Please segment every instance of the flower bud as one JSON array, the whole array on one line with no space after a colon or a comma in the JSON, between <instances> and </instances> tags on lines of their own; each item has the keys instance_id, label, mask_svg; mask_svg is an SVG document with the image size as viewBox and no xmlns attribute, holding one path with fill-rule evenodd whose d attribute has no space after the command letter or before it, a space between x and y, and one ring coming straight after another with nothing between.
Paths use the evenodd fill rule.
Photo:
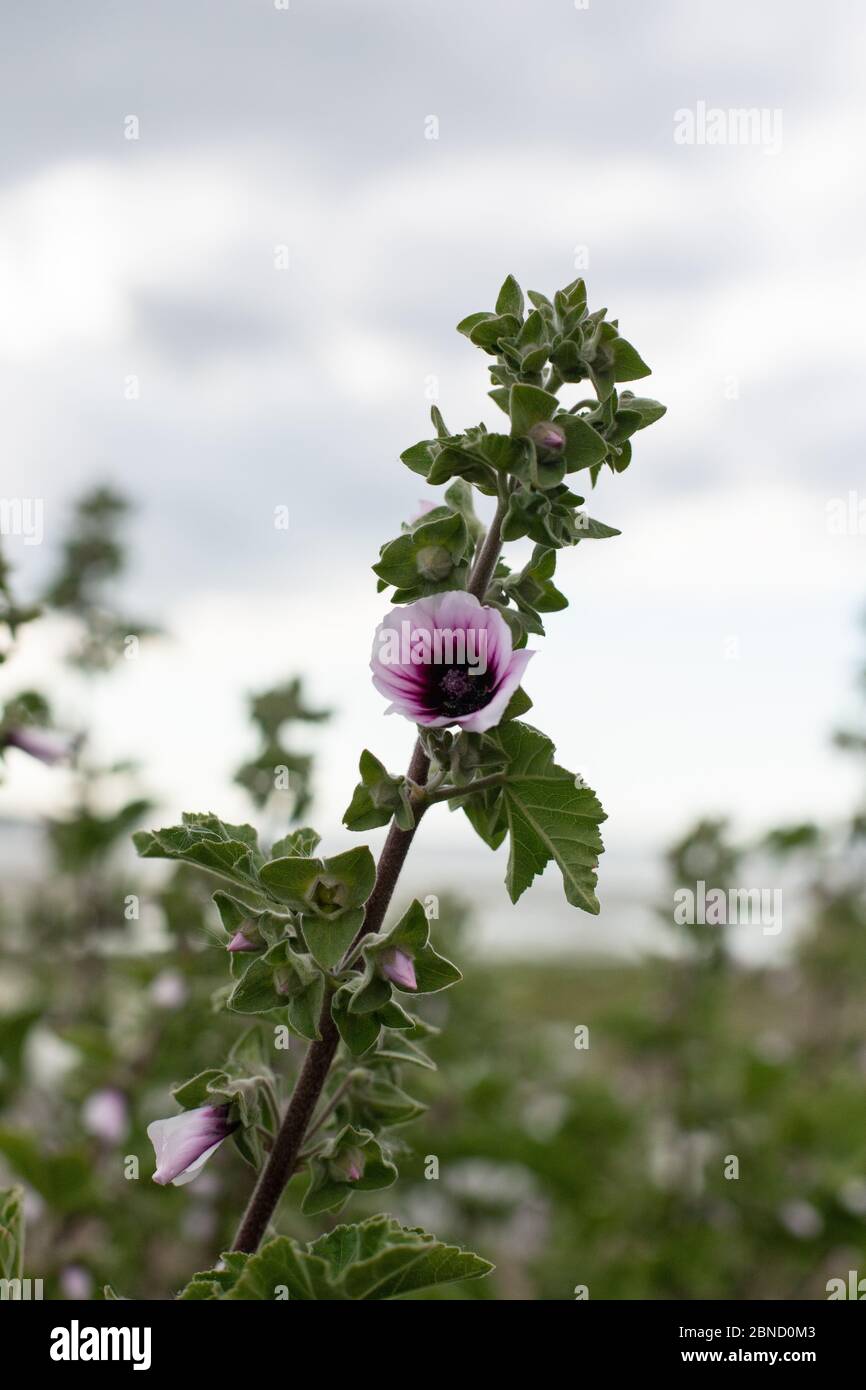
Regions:
<instances>
[{"instance_id":1,"label":"flower bud","mask_svg":"<svg viewBox=\"0 0 866 1390\"><path fill-rule=\"evenodd\" d=\"M226 949L230 952L245 952L256 951L259 949L259 945L248 937L243 930L238 930L233 936L227 945Z\"/></svg>"},{"instance_id":2,"label":"flower bud","mask_svg":"<svg viewBox=\"0 0 866 1390\"><path fill-rule=\"evenodd\" d=\"M364 1153L358 1148L346 1150L333 1160L333 1167L340 1179L356 1183L363 1175L365 1164Z\"/></svg>"},{"instance_id":3,"label":"flower bud","mask_svg":"<svg viewBox=\"0 0 866 1390\"><path fill-rule=\"evenodd\" d=\"M326 916L334 915L342 910L346 903L348 895L346 885L332 876L318 878L314 884L311 897L312 904L319 913Z\"/></svg>"},{"instance_id":4,"label":"flower bud","mask_svg":"<svg viewBox=\"0 0 866 1390\"><path fill-rule=\"evenodd\" d=\"M229 1122L229 1105L205 1105L166 1119L154 1121L147 1128L147 1134L154 1148L157 1166L152 1179L159 1184L183 1185L193 1179L213 1152L238 1126Z\"/></svg>"},{"instance_id":5,"label":"flower bud","mask_svg":"<svg viewBox=\"0 0 866 1390\"><path fill-rule=\"evenodd\" d=\"M453 561L451 553L444 547L436 545L422 547L418 552L416 558L416 567L419 574L423 579L435 582L445 579L451 572L453 568Z\"/></svg>"},{"instance_id":6,"label":"flower bud","mask_svg":"<svg viewBox=\"0 0 866 1390\"><path fill-rule=\"evenodd\" d=\"M414 967L413 957L405 951L399 948L393 948L382 955L380 963L382 975L403 990L412 991L417 990L417 982Z\"/></svg>"},{"instance_id":7,"label":"flower bud","mask_svg":"<svg viewBox=\"0 0 866 1390\"><path fill-rule=\"evenodd\" d=\"M565 434L563 429L553 422L546 421L535 424L530 430L530 436L538 448L549 453L560 453L565 445Z\"/></svg>"}]
</instances>

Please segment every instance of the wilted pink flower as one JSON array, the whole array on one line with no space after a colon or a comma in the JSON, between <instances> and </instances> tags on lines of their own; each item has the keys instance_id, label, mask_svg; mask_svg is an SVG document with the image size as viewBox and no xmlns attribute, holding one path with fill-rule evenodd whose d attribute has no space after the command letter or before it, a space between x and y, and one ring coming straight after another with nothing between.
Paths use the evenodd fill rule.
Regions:
<instances>
[{"instance_id":1,"label":"wilted pink flower","mask_svg":"<svg viewBox=\"0 0 866 1390\"><path fill-rule=\"evenodd\" d=\"M419 499L417 503L417 511L410 519L410 524L413 525L426 515L435 509L439 504L427 499Z\"/></svg>"},{"instance_id":2,"label":"wilted pink flower","mask_svg":"<svg viewBox=\"0 0 866 1390\"><path fill-rule=\"evenodd\" d=\"M238 1126L228 1122L229 1105L205 1105L169 1118L152 1122L147 1128L147 1134L154 1148L157 1164L152 1180L160 1184L184 1185L195 1177L211 1154Z\"/></svg>"},{"instance_id":3,"label":"wilted pink flower","mask_svg":"<svg viewBox=\"0 0 866 1390\"><path fill-rule=\"evenodd\" d=\"M394 948L382 954L380 962L383 975L403 990L417 990L417 985L413 959L410 954L399 948Z\"/></svg>"},{"instance_id":4,"label":"wilted pink flower","mask_svg":"<svg viewBox=\"0 0 866 1390\"><path fill-rule=\"evenodd\" d=\"M255 951L259 949L258 945L245 936L242 930L238 930L231 939L226 948L230 952L244 952Z\"/></svg>"},{"instance_id":5,"label":"wilted pink flower","mask_svg":"<svg viewBox=\"0 0 866 1390\"><path fill-rule=\"evenodd\" d=\"M116 1143L123 1139L128 1131L127 1103L124 1094L116 1088L104 1088L91 1093L84 1102L82 1109L82 1125L87 1132L108 1143Z\"/></svg>"},{"instance_id":6,"label":"wilted pink flower","mask_svg":"<svg viewBox=\"0 0 866 1390\"><path fill-rule=\"evenodd\" d=\"M513 651L510 629L501 614L465 591L448 591L391 610L377 629L371 662L374 686L392 702L387 713L398 712L414 722L433 728L456 724L471 732L482 732L498 724L533 654L527 650Z\"/></svg>"},{"instance_id":7,"label":"wilted pink flower","mask_svg":"<svg viewBox=\"0 0 866 1390\"><path fill-rule=\"evenodd\" d=\"M70 758L77 745L77 739L55 731L36 726L21 726L7 731L3 737L5 746L15 747L47 765L52 766Z\"/></svg>"}]
</instances>

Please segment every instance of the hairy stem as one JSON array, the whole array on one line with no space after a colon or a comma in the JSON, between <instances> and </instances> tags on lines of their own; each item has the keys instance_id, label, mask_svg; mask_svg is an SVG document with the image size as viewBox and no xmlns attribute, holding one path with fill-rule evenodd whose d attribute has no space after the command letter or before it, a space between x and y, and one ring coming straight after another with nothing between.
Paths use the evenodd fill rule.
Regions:
<instances>
[{"instance_id":1,"label":"hairy stem","mask_svg":"<svg viewBox=\"0 0 866 1390\"><path fill-rule=\"evenodd\" d=\"M474 780L462 786L444 785L428 795L427 800L428 805L436 804L443 801L450 800L468 794L486 790L493 787L501 786L506 780L505 772L491 774Z\"/></svg>"},{"instance_id":2,"label":"hairy stem","mask_svg":"<svg viewBox=\"0 0 866 1390\"><path fill-rule=\"evenodd\" d=\"M310 1044L274 1144L260 1175L233 1243L232 1250L248 1253L256 1252L287 1184L295 1170L304 1140L326 1082L340 1039L331 1014L330 995L326 995L319 1021L320 1039ZM415 824L411 830L402 830L392 821L378 863L374 887L366 905L364 922L351 950L364 935L377 932L382 925L401 871L425 807L421 804L415 809ZM501 527L507 504L504 499L500 499L493 519L477 554L467 590L483 601L496 566L501 546ZM418 739L407 773L408 780L424 787L429 771L429 760Z\"/></svg>"}]
</instances>

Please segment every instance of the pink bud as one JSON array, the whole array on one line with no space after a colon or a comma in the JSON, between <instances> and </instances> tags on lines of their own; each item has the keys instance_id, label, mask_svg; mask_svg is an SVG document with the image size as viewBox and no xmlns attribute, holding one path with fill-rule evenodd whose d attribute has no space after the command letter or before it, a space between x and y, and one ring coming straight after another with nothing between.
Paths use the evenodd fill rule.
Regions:
<instances>
[{"instance_id":1,"label":"pink bud","mask_svg":"<svg viewBox=\"0 0 866 1390\"><path fill-rule=\"evenodd\" d=\"M414 968L413 956L398 947L385 952L381 959L382 974L402 990L411 991L417 990L417 981Z\"/></svg>"},{"instance_id":2,"label":"pink bud","mask_svg":"<svg viewBox=\"0 0 866 1390\"><path fill-rule=\"evenodd\" d=\"M363 1175L365 1164L365 1157L359 1148L353 1148L343 1152L335 1161L334 1165L341 1179L351 1182L358 1182Z\"/></svg>"},{"instance_id":3,"label":"pink bud","mask_svg":"<svg viewBox=\"0 0 866 1390\"><path fill-rule=\"evenodd\" d=\"M560 452L565 444L565 434L561 427L551 422L538 422L530 431L530 436L539 448L552 452Z\"/></svg>"},{"instance_id":4,"label":"pink bud","mask_svg":"<svg viewBox=\"0 0 866 1390\"><path fill-rule=\"evenodd\" d=\"M168 1118L152 1122L147 1128L147 1134L154 1148L157 1164L153 1179L158 1184L182 1185L195 1177L207 1159L238 1125L228 1122L229 1105L205 1105Z\"/></svg>"},{"instance_id":5,"label":"pink bud","mask_svg":"<svg viewBox=\"0 0 866 1390\"><path fill-rule=\"evenodd\" d=\"M230 952L246 952L259 950L258 946L245 935L242 930L238 930L231 939L226 948Z\"/></svg>"}]
</instances>

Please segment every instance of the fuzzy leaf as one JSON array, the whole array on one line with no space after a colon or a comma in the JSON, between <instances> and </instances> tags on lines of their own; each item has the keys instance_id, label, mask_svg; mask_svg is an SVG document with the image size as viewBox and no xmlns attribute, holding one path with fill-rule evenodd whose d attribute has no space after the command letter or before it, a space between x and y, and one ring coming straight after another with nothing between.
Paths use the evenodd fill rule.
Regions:
<instances>
[{"instance_id":1,"label":"fuzzy leaf","mask_svg":"<svg viewBox=\"0 0 866 1390\"><path fill-rule=\"evenodd\" d=\"M510 850L505 884L514 903L553 859L562 873L566 898L573 905L591 913L598 913L599 905L595 893L597 860L604 848L598 826L607 818L593 790L576 784L575 775L554 763L554 746L546 736L529 725L516 721L500 725L486 737L489 745L507 758L507 780L496 796L495 810L487 810L491 839L501 838L503 826L510 835Z\"/></svg>"},{"instance_id":2,"label":"fuzzy leaf","mask_svg":"<svg viewBox=\"0 0 866 1390\"><path fill-rule=\"evenodd\" d=\"M195 1276L194 1283L226 1289L219 1295L195 1292L191 1297L219 1296L227 1300L364 1301L393 1299L445 1283L485 1277L494 1268L489 1262L468 1251L445 1244L421 1229L404 1227L387 1215L378 1215L356 1225L342 1225L307 1245L281 1235L267 1242L258 1253L247 1258L237 1272L230 1273L230 1287L225 1288L226 1271L209 1271Z\"/></svg>"}]
</instances>

